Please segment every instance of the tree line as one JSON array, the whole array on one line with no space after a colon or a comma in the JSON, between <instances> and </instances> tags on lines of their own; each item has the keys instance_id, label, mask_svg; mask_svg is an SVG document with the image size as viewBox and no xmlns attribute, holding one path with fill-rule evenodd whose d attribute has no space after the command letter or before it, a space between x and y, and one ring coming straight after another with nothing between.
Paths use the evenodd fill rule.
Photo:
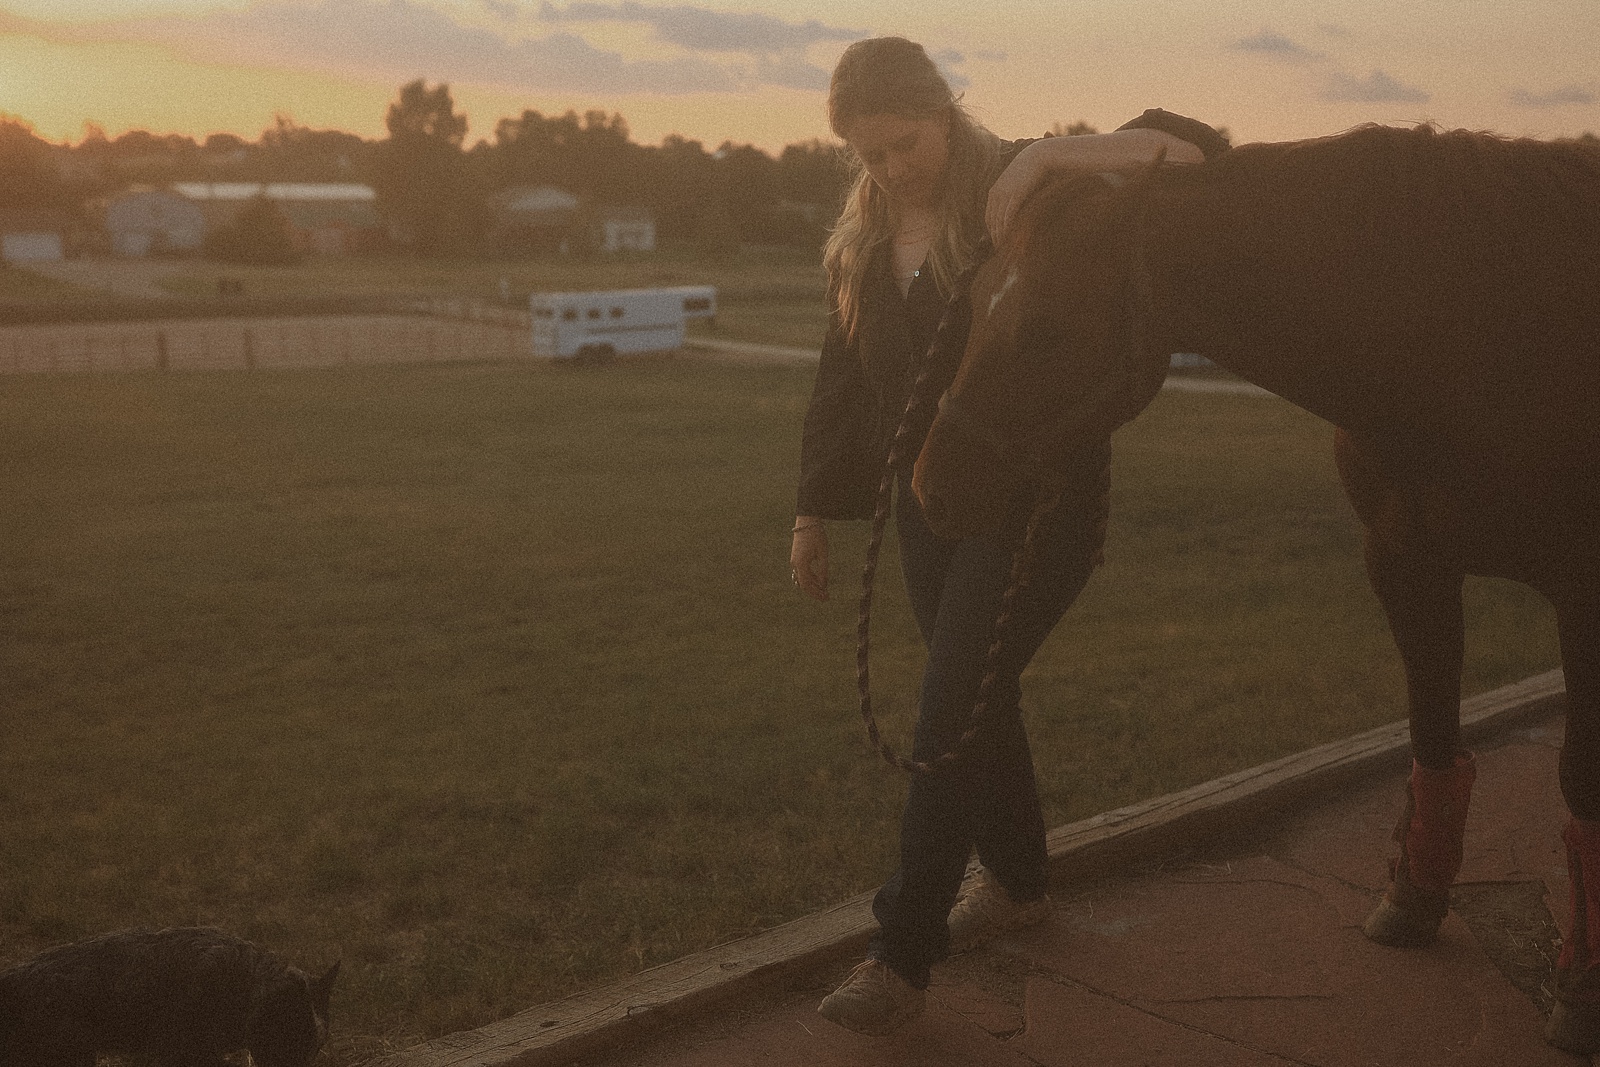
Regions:
<instances>
[{"instance_id":1,"label":"tree line","mask_svg":"<svg viewBox=\"0 0 1600 1067\"><path fill-rule=\"evenodd\" d=\"M468 120L456 107L447 84L418 80L402 86L386 114L387 137L371 140L343 131L309 129L281 116L254 142L223 132L202 139L136 130L111 138L91 124L77 144L51 145L21 120L0 116L0 203L9 215L49 216L86 223L91 203L136 184L161 186L174 181L247 182L359 182L375 188L378 212L395 243L423 255L465 255L496 250L495 196L518 186L552 186L577 196L582 206L574 227L607 208L642 207L654 216L658 247L724 250L742 243L817 245L837 213L849 172L839 145L817 140L788 145L775 156L749 144L724 143L711 149L699 141L671 134L656 146L635 144L623 115L598 110L549 116L532 109L498 121L490 135L467 146Z\"/></svg>"},{"instance_id":2,"label":"tree line","mask_svg":"<svg viewBox=\"0 0 1600 1067\"><path fill-rule=\"evenodd\" d=\"M489 136L467 145L468 118L457 110L448 85L419 79L401 87L385 113L386 138L368 139L345 131L309 129L282 115L253 142L227 132L202 139L135 129L113 138L90 123L78 144L51 145L20 119L0 117L0 220L54 219L86 226L93 202L136 184L159 186L176 181L249 182L360 182L375 188L379 215L395 245L426 256L511 252L493 209L498 195L516 187L551 186L577 196L582 206L571 227L581 241L588 220L609 208L646 207L654 218L658 247L720 251L745 243L817 246L837 214L850 173L841 145L816 139L789 145L775 156L751 145L726 141L712 149L699 141L671 134L656 146L635 144L623 115L598 110L549 116L532 109L498 120ZM245 218L242 232L223 236L236 243L287 246L281 219L264 202ZM1084 122L1051 130L1067 135L1097 132Z\"/></svg>"}]
</instances>

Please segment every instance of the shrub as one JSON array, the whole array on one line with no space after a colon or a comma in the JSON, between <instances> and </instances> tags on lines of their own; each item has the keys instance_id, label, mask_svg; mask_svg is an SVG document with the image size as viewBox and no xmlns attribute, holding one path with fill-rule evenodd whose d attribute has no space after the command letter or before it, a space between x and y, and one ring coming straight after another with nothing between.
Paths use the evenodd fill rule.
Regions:
<instances>
[{"instance_id":1,"label":"shrub","mask_svg":"<svg viewBox=\"0 0 1600 1067\"><path fill-rule=\"evenodd\" d=\"M224 262L254 265L292 265L303 258L295 243L289 222L277 205L263 195L252 198L232 222L208 233L205 242L205 250L210 257Z\"/></svg>"}]
</instances>

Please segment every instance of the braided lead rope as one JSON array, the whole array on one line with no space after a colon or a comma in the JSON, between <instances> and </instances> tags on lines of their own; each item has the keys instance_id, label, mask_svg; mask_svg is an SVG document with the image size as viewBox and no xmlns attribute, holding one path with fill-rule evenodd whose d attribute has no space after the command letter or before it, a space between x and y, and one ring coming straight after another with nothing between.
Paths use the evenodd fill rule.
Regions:
<instances>
[{"instance_id":1,"label":"braided lead rope","mask_svg":"<svg viewBox=\"0 0 1600 1067\"><path fill-rule=\"evenodd\" d=\"M861 715L867 730L869 741L888 764L910 772L929 773L928 765L900 756L881 736L872 709L869 660L871 610L878 559L891 508L896 466L909 431L910 420L922 404L922 395L931 376L931 362L924 358L892 443L877 493L871 531L863 567L858 619L857 684ZM942 322L938 334L946 332Z\"/></svg>"},{"instance_id":2,"label":"braided lead rope","mask_svg":"<svg viewBox=\"0 0 1600 1067\"><path fill-rule=\"evenodd\" d=\"M863 588L858 625L857 680L861 714L867 730L869 741L887 763L908 772L926 775L958 761L989 715L989 705L1015 604L1031 580L1039 526L1061 501L1061 491L1040 493L1014 554L1009 582L994 622L983 678L966 728L949 750L931 761L918 761L900 755L881 736L872 710L869 666L871 605L878 557L889 509L887 484L892 484L892 474L887 474L881 487L863 572Z\"/></svg>"},{"instance_id":3,"label":"braided lead rope","mask_svg":"<svg viewBox=\"0 0 1600 1067\"><path fill-rule=\"evenodd\" d=\"M986 669L968 727L949 752L938 761L954 761L971 740L989 714L989 702L997 679L999 662L1016 602L1030 583L1037 549L1037 535L1042 522L1059 505L1062 495L1062 490L1050 491L1041 489L1020 542L1014 553L1010 580L993 626L993 637L988 653Z\"/></svg>"},{"instance_id":4,"label":"braided lead rope","mask_svg":"<svg viewBox=\"0 0 1600 1067\"><path fill-rule=\"evenodd\" d=\"M872 527L863 568L858 620L857 683L861 714L871 744L888 764L909 772L925 774L956 761L977 731L987 713L989 699L997 674L997 667L1014 603L1030 577L1037 529L1043 518L1059 503L1061 493L1041 494L1013 558L1011 578L996 619L984 674L968 727L950 750L929 763L900 756L881 735L872 708L870 681L870 621L877 565L891 507L895 472L910 434L911 419L927 401L926 392L934 367L926 352L919 361L908 400L895 433L876 496ZM941 321L928 353L938 348L951 330L948 313ZM956 285L956 293L964 293L973 273L970 269Z\"/></svg>"}]
</instances>

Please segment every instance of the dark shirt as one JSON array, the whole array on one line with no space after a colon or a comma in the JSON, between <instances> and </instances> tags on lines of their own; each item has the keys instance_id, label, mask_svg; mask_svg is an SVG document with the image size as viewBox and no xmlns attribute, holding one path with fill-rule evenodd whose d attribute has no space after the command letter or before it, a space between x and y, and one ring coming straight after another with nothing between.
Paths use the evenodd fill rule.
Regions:
<instances>
[{"instance_id":1,"label":"dark shirt","mask_svg":"<svg viewBox=\"0 0 1600 1067\"><path fill-rule=\"evenodd\" d=\"M903 297L893 278L887 246L872 258L865 278L856 337L847 342L836 313L830 316L813 393L804 424L796 514L835 519L870 519L876 494L910 389L909 370L915 357L929 350L948 299L938 291L931 271L921 270ZM1152 108L1119 129L1148 128L1161 130L1196 145L1208 159L1228 148L1227 143L1213 128L1194 120ZM1005 142L990 177L991 183L1020 150L1033 140ZM940 369L944 381L932 384L931 396L943 392L956 368L948 358ZM958 359L964 336L952 344Z\"/></svg>"}]
</instances>

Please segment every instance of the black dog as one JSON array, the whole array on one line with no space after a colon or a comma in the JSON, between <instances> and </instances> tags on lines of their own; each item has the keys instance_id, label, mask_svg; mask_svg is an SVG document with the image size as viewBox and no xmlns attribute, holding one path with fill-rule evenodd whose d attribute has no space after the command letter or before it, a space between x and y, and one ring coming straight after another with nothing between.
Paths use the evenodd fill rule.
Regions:
<instances>
[{"instance_id":1,"label":"black dog","mask_svg":"<svg viewBox=\"0 0 1600 1067\"><path fill-rule=\"evenodd\" d=\"M0 1067L93 1067L97 1053L149 1058L166 1067L198 1067L221 1064L226 1053L247 1048L257 1067L307 1067L326 1040L330 988L340 966L336 962L318 981L250 943L209 927L122 931L47 950L30 961L0 973Z\"/></svg>"}]
</instances>

